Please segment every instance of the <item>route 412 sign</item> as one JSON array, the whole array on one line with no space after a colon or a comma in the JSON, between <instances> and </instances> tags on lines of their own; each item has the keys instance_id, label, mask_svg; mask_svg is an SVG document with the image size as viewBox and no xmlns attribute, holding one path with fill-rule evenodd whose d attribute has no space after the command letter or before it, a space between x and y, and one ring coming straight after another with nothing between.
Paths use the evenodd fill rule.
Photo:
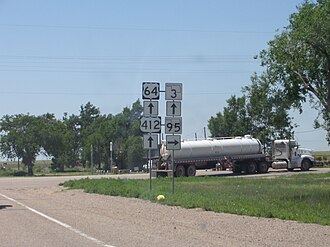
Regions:
<instances>
[{"instance_id":1,"label":"route 412 sign","mask_svg":"<svg viewBox=\"0 0 330 247\"><path fill-rule=\"evenodd\" d=\"M161 117L142 117L140 121L140 129L142 132L149 133L160 133L161 131Z\"/></svg>"}]
</instances>

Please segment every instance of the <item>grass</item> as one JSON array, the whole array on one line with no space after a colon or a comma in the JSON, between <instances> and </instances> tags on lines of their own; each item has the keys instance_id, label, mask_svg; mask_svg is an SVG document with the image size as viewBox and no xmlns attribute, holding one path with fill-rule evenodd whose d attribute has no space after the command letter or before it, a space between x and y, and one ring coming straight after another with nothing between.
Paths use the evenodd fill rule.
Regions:
<instances>
[{"instance_id":1,"label":"grass","mask_svg":"<svg viewBox=\"0 0 330 247\"><path fill-rule=\"evenodd\" d=\"M270 218L274 218L326 225L330 225L330 173L324 174L300 174L286 177L266 178L261 179L249 178L192 177L188 178L176 178L175 183L175 194L172 193L171 182L171 178L159 178L152 181L153 188L152 192L149 192L149 180L104 179L90 179L72 180L65 183L64 186L74 189L82 189L86 192L91 193L96 193L115 196L134 197L156 202L157 195L161 194L165 195L165 200L160 202L169 205L180 206L186 208L201 208L211 211Z\"/></svg>"}]
</instances>

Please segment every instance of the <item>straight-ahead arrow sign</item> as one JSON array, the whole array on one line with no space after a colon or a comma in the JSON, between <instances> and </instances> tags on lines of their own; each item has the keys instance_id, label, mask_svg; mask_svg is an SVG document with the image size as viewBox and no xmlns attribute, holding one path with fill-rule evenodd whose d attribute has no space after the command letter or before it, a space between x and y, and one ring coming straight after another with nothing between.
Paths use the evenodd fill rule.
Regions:
<instances>
[{"instance_id":1,"label":"straight-ahead arrow sign","mask_svg":"<svg viewBox=\"0 0 330 247\"><path fill-rule=\"evenodd\" d=\"M167 101L166 104L166 116L181 116L181 101Z\"/></svg>"},{"instance_id":2,"label":"straight-ahead arrow sign","mask_svg":"<svg viewBox=\"0 0 330 247\"><path fill-rule=\"evenodd\" d=\"M158 149L158 135L156 134L146 134L143 136L144 142L144 149Z\"/></svg>"},{"instance_id":3,"label":"straight-ahead arrow sign","mask_svg":"<svg viewBox=\"0 0 330 247\"><path fill-rule=\"evenodd\" d=\"M153 112L153 108L155 107L153 103L151 103L148 105L149 109L149 114L151 115Z\"/></svg>"},{"instance_id":4,"label":"straight-ahead arrow sign","mask_svg":"<svg viewBox=\"0 0 330 247\"><path fill-rule=\"evenodd\" d=\"M146 117L153 117L158 116L159 112L158 105L158 101L144 101L143 104L143 115Z\"/></svg>"}]
</instances>

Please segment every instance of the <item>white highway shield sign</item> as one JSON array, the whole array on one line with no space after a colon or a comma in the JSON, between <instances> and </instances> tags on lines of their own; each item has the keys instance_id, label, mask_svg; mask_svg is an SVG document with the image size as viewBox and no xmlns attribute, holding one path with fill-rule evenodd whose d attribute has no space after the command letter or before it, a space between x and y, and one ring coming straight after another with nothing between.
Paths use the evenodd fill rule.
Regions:
<instances>
[{"instance_id":1,"label":"white highway shield sign","mask_svg":"<svg viewBox=\"0 0 330 247\"><path fill-rule=\"evenodd\" d=\"M143 82L142 87L142 98L145 99L156 99L158 100L160 96L160 84L157 82Z\"/></svg>"},{"instance_id":2,"label":"white highway shield sign","mask_svg":"<svg viewBox=\"0 0 330 247\"><path fill-rule=\"evenodd\" d=\"M140 121L140 129L142 132L149 133L160 133L161 131L161 117L142 117Z\"/></svg>"}]
</instances>

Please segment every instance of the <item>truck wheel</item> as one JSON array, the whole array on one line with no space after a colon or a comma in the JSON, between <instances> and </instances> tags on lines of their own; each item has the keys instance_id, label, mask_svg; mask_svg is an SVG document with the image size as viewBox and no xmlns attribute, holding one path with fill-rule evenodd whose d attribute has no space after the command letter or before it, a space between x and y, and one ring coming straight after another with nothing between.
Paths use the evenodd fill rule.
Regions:
<instances>
[{"instance_id":1,"label":"truck wheel","mask_svg":"<svg viewBox=\"0 0 330 247\"><path fill-rule=\"evenodd\" d=\"M301 170L304 171L308 171L311 166L311 162L307 159L304 159L302 162L301 166Z\"/></svg>"},{"instance_id":2,"label":"truck wheel","mask_svg":"<svg viewBox=\"0 0 330 247\"><path fill-rule=\"evenodd\" d=\"M247 174L252 174L256 173L257 169L257 166L256 162L252 161L248 163L245 170Z\"/></svg>"},{"instance_id":3,"label":"truck wheel","mask_svg":"<svg viewBox=\"0 0 330 247\"><path fill-rule=\"evenodd\" d=\"M232 172L235 174L241 174L241 172L242 170L240 165L236 163L236 164L233 165Z\"/></svg>"},{"instance_id":4,"label":"truck wheel","mask_svg":"<svg viewBox=\"0 0 330 247\"><path fill-rule=\"evenodd\" d=\"M175 176L177 177L181 177L185 176L185 169L183 165L179 165L176 167Z\"/></svg>"},{"instance_id":5,"label":"truck wheel","mask_svg":"<svg viewBox=\"0 0 330 247\"><path fill-rule=\"evenodd\" d=\"M258 166L258 172L261 173L267 173L268 171L268 167L269 169L268 163L264 161L263 161L259 163Z\"/></svg>"},{"instance_id":6,"label":"truck wheel","mask_svg":"<svg viewBox=\"0 0 330 247\"><path fill-rule=\"evenodd\" d=\"M191 176L195 176L196 172L196 168L195 165L189 165L187 168L186 173L188 177Z\"/></svg>"}]
</instances>

